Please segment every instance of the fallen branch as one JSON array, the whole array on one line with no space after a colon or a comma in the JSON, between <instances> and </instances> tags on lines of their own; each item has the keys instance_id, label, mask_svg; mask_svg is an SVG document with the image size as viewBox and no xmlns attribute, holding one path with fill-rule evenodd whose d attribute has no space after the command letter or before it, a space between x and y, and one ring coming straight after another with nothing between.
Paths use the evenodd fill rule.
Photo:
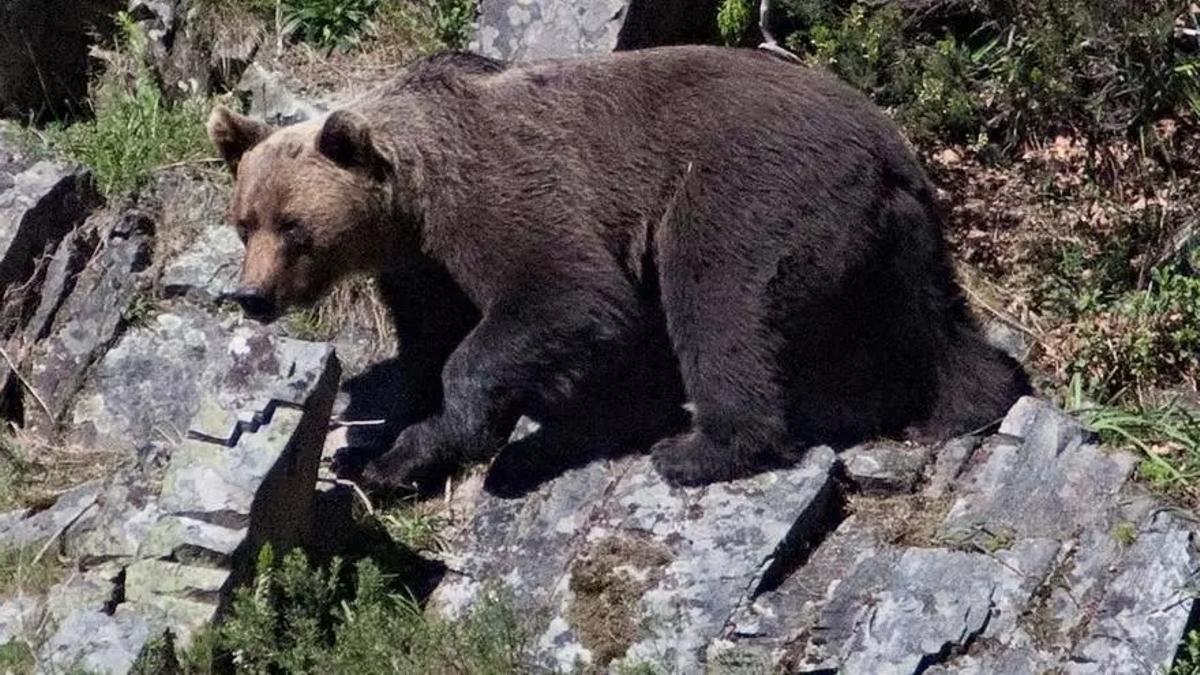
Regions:
<instances>
[{"instance_id":1,"label":"fallen branch","mask_svg":"<svg viewBox=\"0 0 1200 675\"><path fill-rule=\"evenodd\" d=\"M73 517L68 520L47 540L33 559L30 564L34 565L38 564L53 544L82 517L84 513L97 503L99 496L93 496Z\"/></svg>"},{"instance_id":2,"label":"fallen branch","mask_svg":"<svg viewBox=\"0 0 1200 675\"><path fill-rule=\"evenodd\" d=\"M374 516L376 512L374 507L366 494L358 484L352 480L339 478L318 478L319 482L331 484L350 488L362 503L368 514Z\"/></svg>"},{"instance_id":3,"label":"fallen branch","mask_svg":"<svg viewBox=\"0 0 1200 675\"><path fill-rule=\"evenodd\" d=\"M0 354L17 379L36 401L45 413L48 419L53 422L55 418L48 406L32 385L20 372L12 359L4 348L0 346Z\"/></svg>"}]
</instances>

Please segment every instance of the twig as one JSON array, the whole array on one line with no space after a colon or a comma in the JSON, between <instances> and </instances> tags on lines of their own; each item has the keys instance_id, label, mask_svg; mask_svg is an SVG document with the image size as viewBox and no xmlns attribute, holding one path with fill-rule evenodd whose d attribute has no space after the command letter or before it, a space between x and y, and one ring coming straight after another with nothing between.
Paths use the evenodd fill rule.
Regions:
<instances>
[{"instance_id":1,"label":"twig","mask_svg":"<svg viewBox=\"0 0 1200 675\"><path fill-rule=\"evenodd\" d=\"M760 0L760 32L764 41L757 48L771 52L788 60L801 63L801 58L780 45L770 29L770 24L774 14L771 0Z\"/></svg>"},{"instance_id":2,"label":"twig","mask_svg":"<svg viewBox=\"0 0 1200 675\"><path fill-rule=\"evenodd\" d=\"M386 419L362 420L344 420L333 417L330 421L331 428L347 428L356 427L379 426L386 424Z\"/></svg>"},{"instance_id":3,"label":"twig","mask_svg":"<svg viewBox=\"0 0 1200 675\"><path fill-rule=\"evenodd\" d=\"M53 544L71 527L79 520L86 511L96 504L98 500L98 496L93 496L74 516L63 524L45 543L33 559L30 564L34 565L38 564Z\"/></svg>"},{"instance_id":4,"label":"twig","mask_svg":"<svg viewBox=\"0 0 1200 675\"><path fill-rule=\"evenodd\" d=\"M371 502L366 494L358 484L352 480L340 478L319 478L318 481L345 487L349 487L360 500L367 511L368 514L374 516L376 512Z\"/></svg>"},{"instance_id":5,"label":"twig","mask_svg":"<svg viewBox=\"0 0 1200 675\"><path fill-rule=\"evenodd\" d=\"M222 159L213 157L204 157L185 160L159 166L154 169L156 171L162 171L171 169L197 165L220 164L224 162Z\"/></svg>"},{"instance_id":6,"label":"twig","mask_svg":"<svg viewBox=\"0 0 1200 675\"><path fill-rule=\"evenodd\" d=\"M36 401L45 413L50 421L54 421L55 417L43 399L28 381L20 372L15 364L5 349L0 346L0 354L18 380L26 389Z\"/></svg>"}]
</instances>

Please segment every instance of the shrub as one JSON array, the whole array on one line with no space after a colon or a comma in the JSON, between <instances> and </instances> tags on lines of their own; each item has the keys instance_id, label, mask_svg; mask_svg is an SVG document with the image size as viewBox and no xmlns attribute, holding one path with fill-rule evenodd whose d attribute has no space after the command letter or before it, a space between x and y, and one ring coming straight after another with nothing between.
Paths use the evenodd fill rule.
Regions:
<instances>
[{"instance_id":1,"label":"shrub","mask_svg":"<svg viewBox=\"0 0 1200 675\"><path fill-rule=\"evenodd\" d=\"M1175 42L1175 25L1184 10L1180 3L1167 1L1098 3L1087 0L1020 0L995 4L993 20L962 34L906 34L906 19L897 2L856 2L843 10L838 3L818 0L793 0L786 6L795 29L785 41L789 48L826 67L885 106L897 106L902 120L919 133L933 133L952 141L973 137L982 130L1011 145L1032 136L1080 129L1088 137L1135 133L1165 113L1182 110L1200 114L1200 55L1185 52Z\"/></svg>"},{"instance_id":2,"label":"shrub","mask_svg":"<svg viewBox=\"0 0 1200 675\"><path fill-rule=\"evenodd\" d=\"M144 36L128 15L121 13L118 18L124 37L118 53L111 58L109 68L98 82L93 95L93 119L49 132L49 141L92 170L103 193L112 196L132 190L144 183L153 170L168 164L201 158L209 154L209 145L204 126L209 103L196 97L173 103L164 98L145 61L146 47Z\"/></svg>"},{"instance_id":3,"label":"shrub","mask_svg":"<svg viewBox=\"0 0 1200 675\"><path fill-rule=\"evenodd\" d=\"M733 45L739 43L751 24L751 9L746 0L722 0L718 10L717 19L717 27L726 45Z\"/></svg>"},{"instance_id":4,"label":"shrub","mask_svg":"<svg viewBox=\"0 0 1200 675\"><path fill-rule=\"evenodd\" d=\"M1100 400L1109 400L1123 393L1137 393L1152 390L1159 384L1188 380L1188 374L1196 371L1200 349L1200 279L1188 277L1168 268L1153 271L1150 288L1127 293L1108 304L1101 304L1080 318L1068 343L1073 353L1067 374L1080 377L1089 395Z\"/></svg>"},{"instance_id":5,"label":"shrub","mask_svg":"<svg viewBox=\"0 0 1200 675\"><path fill-rule=\"evenodd\" d=\"M515 614L493 594L462 620L452 623L426 616L417 602L391 592L388 579L370 559L358 562L351 573L336 559L327 568L313 568L300 551L291 552L278 562L266 546L260 556L255 583L237 591L227 622L215 633L204 634L180 660L187 672L210 672L220 653L229 653L239 673L360 673L364 675L400 673L479 673L500 674L525 672L522 660L527 638Z\"/></svg>"},{"instance_id":6,"label":"shrub","mask_svg":"<svg viewBox=\"0 0 1200 675\"><path fill-rule=\"evenodd\" d=\"M375 13L380 0L283 0L283 31L298 39L325 49L346 49L357 45Z\"/></svg>"},{"instance_id":7,"label":"shrub","mask_svg":"<svg viewBox=\"0 0 1200 675\"><path fill-rule=\"evenodd\" d=\"M385 28L397 29L422 51L431 52L440 49L460 49L467 46L478 11L478 0L384 0L380 6L378 23Z\"/></svg>"}]
</instances>

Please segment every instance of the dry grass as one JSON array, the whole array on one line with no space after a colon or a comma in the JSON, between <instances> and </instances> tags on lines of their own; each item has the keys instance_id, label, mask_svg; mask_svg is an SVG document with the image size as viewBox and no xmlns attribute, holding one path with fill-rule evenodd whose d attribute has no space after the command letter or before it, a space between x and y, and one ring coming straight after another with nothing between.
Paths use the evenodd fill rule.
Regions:
<instances>
[{"instance_id":1,"label":"dry grass","mask_svg":"<svg viewBox=\"0 0 1200 675\"><path fill-rule=\"evenodd\" d=\"M1026 334L1033 346L1029 364L1058 389L1067 382L1083 348L1078 339L1082 327L1103 319L1110 303L1123 294L1149 287L1153 269L1169 261L1184 233L1200 222L1200 210L1191 196L1199 186L1200 147L1195 130L1173 119L1157 124L1155 134L1140 145L1125 140L1094 144L1081 138L1062 136L1027 146L1015 160L994 162L979 152L959 146L926 149L926 163L940 188L948 216L947 230L969 297L981 314L995 316ZM1163 385L1186 385L1192 377Z\"/></svg>"},{"instance_id":2,"label":"dry grass","mask_svg":"<svg viewBox=\"0 0 1200 675\"><path fill-rule=\"evenodd\" d=\"M44 508L52 504L61 494L84 482L110 475L120 462L119 453L63 443L53 443L11 426L6 432L0 432L0 508L9 509L22 507L36 509Z\"/></svg>"},{"instance_id":3,"label":"dry grass","mask_svg":"<svg viewBox=\"0 0 1200 675\"><path fill-rule=\"evenodd\" d=\"M332 334L348 326L356 326L370 331L372 338L370 351L373 356L382 357L394 354L398 345L394 324L373 280L365 277L355 276L343 281L315 308L316 324L320 331Z\"/></svg>"}]
</instances>

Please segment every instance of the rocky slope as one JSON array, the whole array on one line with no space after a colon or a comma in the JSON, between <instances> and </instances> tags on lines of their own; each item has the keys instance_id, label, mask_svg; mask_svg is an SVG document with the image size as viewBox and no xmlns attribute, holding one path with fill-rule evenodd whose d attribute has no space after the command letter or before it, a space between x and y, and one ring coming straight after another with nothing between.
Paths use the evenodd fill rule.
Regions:
<instances>
[{"instance_id":1,"label":"rocky slope","mask_svg":"<svg viewBox=\"0 0 1200 675\"><path fill-rule=\"evenodd\" d=\"M1024 399L1010 413L996 434L930 447L880 443L841 452L815 447L796 468L702 489L669 488L638 454L556 471L518 490L481 471L447 495L458 524L438 562L444 567L428 611L460 616L495 587L512 597L537 637L531 659L547 670L618 670L649 664L667 672L1160 672L1173 662L1195 615L1196 519L1147 494L1131 478L1133 456L1101 448L1079 424L1044 401ZM101 477L64 491L53 502L0 515L0 547L28 565L65 560L54 584L33 590L18 584L0 604L0 643L28 643L41 672L127 672L148 642L168 631L180 645L222 613L264 542L328 553L354 532L345 519L350 495L322 478L321 457L344 443L344 433L329 434L330 418L352 401L375 398L363 326L350 326L331 344L295 340L231 314L219 301L236 274L241 245L221 220L228 185L183 169L160 172L135 201L104 204L83 168L28 156L19 143L0 132L0 338L8 361L0 407L25 435L55 447L105 451ZM484 1L476 48L513 59L576 54L705 38L683 9L619 0L603 6L566 0ZM252 63L239 78L254 113L282 124L316 114L320 107L290 96L276 73ZM181 36L169 3L134 2L139 18ZM161 63L182 63L184 39L162 42ZM538 433L527 419L518 434Z\"/></svg>"}]
</instances>

